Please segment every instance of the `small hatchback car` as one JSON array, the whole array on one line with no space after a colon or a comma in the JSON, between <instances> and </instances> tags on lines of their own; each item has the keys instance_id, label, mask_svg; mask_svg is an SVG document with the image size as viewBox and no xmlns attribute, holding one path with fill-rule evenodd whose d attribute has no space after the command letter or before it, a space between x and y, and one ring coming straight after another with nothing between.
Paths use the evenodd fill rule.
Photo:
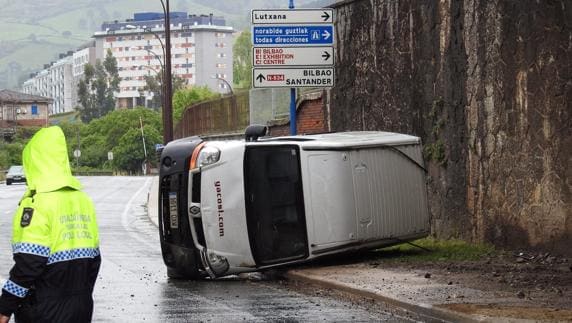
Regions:
<instances>
[{"instance_id":1,"label":"small hatchback car","mask_svg":"<svg viewBox=\"0 0 572 323\"><path fill-rule=\"evenodd\" d=\"M425 172L420 138L408 135L384 132L353 132L257 139L266 131L250 127L243 141L206 141L199 137L191 137L171 142L163 149L161 157L159 202L159 227L163 257L169 277L197 279L208 276L212 278L304 262L323 256L393 245L426 236L430 231Z\"/></svg>"},{"instance_id":2,"label":"small hatchback car","mask_svg":"<svg viewBox=\"0 0 572 323\"><path fill-rule=\"evenodd\" d=\"M6 175L6 185L10 185L15 182L26 182L26 178L24 172L23 166L21 166L16 165L10 167Z\"/></svg>"}]
</instances>

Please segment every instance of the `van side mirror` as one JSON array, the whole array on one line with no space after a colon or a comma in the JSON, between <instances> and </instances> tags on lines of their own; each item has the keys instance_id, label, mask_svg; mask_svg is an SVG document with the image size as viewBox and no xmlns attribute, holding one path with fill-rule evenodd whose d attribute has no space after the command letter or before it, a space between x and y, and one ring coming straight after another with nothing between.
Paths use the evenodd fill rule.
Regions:
<instances>
[{"instance_id":1,"label":"van side mirror","mask_svg":"<svg viewBox=\"0 0 572 323\"><path fill-rule=\"evenodd\" d=\"M245 133L245 139L248 143L249 142L257 141L259 137L261 137L265 136L268 132L268 126L264 125L251 125L246 128Z\"/></svg>"}]
</instances>

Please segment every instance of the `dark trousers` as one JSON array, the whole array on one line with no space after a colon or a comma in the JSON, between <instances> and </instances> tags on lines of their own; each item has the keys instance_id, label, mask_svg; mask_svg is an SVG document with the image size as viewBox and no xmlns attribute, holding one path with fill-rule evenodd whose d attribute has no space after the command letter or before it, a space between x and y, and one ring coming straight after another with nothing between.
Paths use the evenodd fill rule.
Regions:
<instances>
[{"instance_id":1,"label":"dark trousers","mask_svg":"<svg viewBox=\"0 0 572 323\"><path fill-rule=\"evenodd\" d=\"M15 322L18 323L88 323L92 321L93 307L93 301L91 293L85 294L75 295L39 298L35 295L29 295L26 299L23 304L14 314Z\"/></svg>"}]
</instances>

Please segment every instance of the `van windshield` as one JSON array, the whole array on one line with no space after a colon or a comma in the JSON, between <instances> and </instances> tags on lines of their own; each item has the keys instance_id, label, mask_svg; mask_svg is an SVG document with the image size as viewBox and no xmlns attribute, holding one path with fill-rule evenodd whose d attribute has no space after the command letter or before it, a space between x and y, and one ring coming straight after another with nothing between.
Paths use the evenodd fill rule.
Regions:
<instances>
[{"instance_id":1,"label":"van windshield","mask_svg":"<svg viewBox=\"0 0 572 323\"><path fill-rule=\"evenodd\" d=\"M308 257L306 225L304 210L302 183L300 173L299 148L293 145L289 146L247 147L245 158L245 183L247 220L250 243L255 261L259 265L266 265L300 259Z\"/></svg>"}]
</instances>

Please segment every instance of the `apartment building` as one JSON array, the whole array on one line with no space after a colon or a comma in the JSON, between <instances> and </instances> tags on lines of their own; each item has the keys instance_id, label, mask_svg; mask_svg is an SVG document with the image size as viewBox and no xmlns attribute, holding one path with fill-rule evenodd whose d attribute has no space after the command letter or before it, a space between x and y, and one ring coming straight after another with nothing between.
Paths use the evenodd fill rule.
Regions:
<instances>
[{"instance_id":1,"label":"apartment building","mask_svg":"<svg viewBox=\"0 0 572 323\"><path fill-rule=\"evenodd\" d=\"M22 86L22 92L27 94L45 97L52 99L54 103L50 106L49 113L51 115L72 112L78 104L77 85L83 76L84 66L88 63L95 64L95 41L82 46L78 51L70 51L64 54L60 54L58 60L49 64L44 65L44 69L36 73L31 75L29 79L24 82Z\"/></svg>"},{"instance_id":2,"label":"apartment building","mask_svg":"<svg viewBox=\"0 0 572 323\"><path fill-rule=\"evenodd\" d=\"M119 76L121 80L119 93L116 94L118 108L130 108L136 106L147 106L147 102L152 99L155 94L145 90L145 76L155 76L161 74L165 63L164 44L164 15L160 13L135 13L134 18L119 22L103 23L102 30L94 34L97 59L103 60L109 49L118 61ZM182 78L189 85L205 85L214 90L223 93L229 92L227 83L231 84L233 77L232 58L233 28L225 25L224 18L211 15L188 15L184 12L172 12L170 17L171 21L171 57L172 73Z\"/></svg>"},{"instance_id":3,"label":"apartment building","mask_svg":"<svg viewBox=\"0 0 572 323\"><path fill-rule=\"evenodd\" d=\"M84 73L85 65L89 64L93 66L96 64L96 54L95 41L92 41L79 48L76 52L73 53L73 82L74 82L73 86L74 88L72 98L72 102L74 102L74 106L79 106L79 98L77 92L78 85L80 81L84 78Z\"/></svg>"},{"instance_id":4,"label":"apartment building","mask_svg":"<svg viewBox=\"0 0 572 323\"><path fill-rule=\"evenodd\" d=\"M136 106L147 106L156 94L145 90L146 85L145 76L161 75L165 63L164 44L164 15L160 13L135 13L133 19L103 23L101 31L96 32L93 36L95 40L82 46L76 51L71 51L60 55L57 61L45 65L44 69L32 75L22 86L22 92L32 95L44 96L54 100L50 108L49 115L71 112L78 104L77 87L84 74L84 67L87 63L94 65L98 59L103 61L109 49L118 61L119 76L121 80L120 89L116 96L118 108L130 108ZM182 78L189 85L207 86L213 90L223 93L229 92L228 84L232 84L233 75L232 62L233 28L225 25L224 18L211 15L189 15L184 12L171 12L171 55L172 73Z\"/></svg>"},{"instance_id":5,"label":"apartment building","mask_svg":"<svg viewBox=\"0 0 572 323\"><path fill-rule=\"evenodd\" d=\"M73 97L75 92L72 72L73 66L72 51L65 54L60 54L59 59L52 63L45 66L43 70L35 74L28 80L24 82L22 89L23 93L51 98L53 102L49 112L50 115L63 113L73 111L74 107Z\"/></svg>"}]
</instances>

